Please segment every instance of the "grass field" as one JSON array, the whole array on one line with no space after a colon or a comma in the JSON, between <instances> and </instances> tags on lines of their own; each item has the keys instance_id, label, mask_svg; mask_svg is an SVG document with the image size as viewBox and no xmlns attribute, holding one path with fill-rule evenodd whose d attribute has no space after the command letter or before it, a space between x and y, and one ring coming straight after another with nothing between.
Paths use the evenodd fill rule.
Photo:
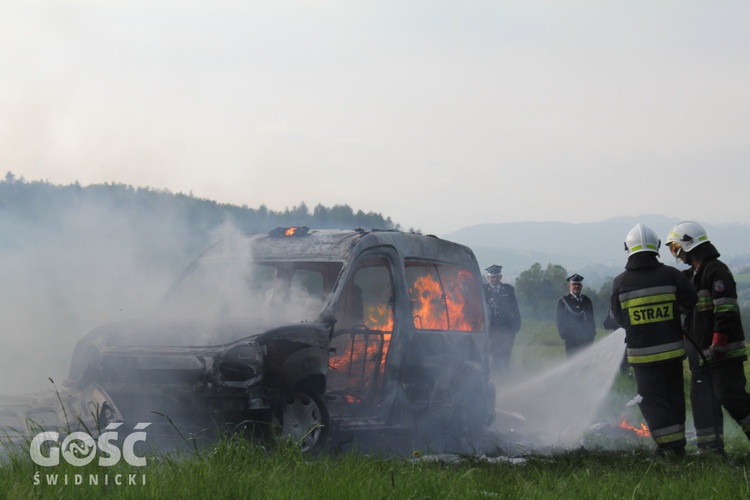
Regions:
<instances>
[{"instance_id":1,"label":"grass field","mask_svg":"<svg viewBox=\"0 0 750 500\"><path fill-rule=\"evenodd\" d=\"M105 485L101 466L81 467L61 466L55 470L58 485L46 484L51 472L42 470L35 480L36 469L20 460L0 469L0 495L10 498L361 498L644 498L747 498L750 493L747 472L750 462L747 453L732 455L731 462L715 456L690 457L682 459L656 459L641 448L614 453L583 450L562 453L552 456L529 456L517 461L493 460L480 457L466 457L455 463L428 457L419 459L364 456L351 452L341 456L305 457L294 449L284 448L269 452L244 440L230 438L219 443L201 456L191 455L152 459L148 466L140 470L120 466L108 472L109 484ZM91 476L98 476L99 485L90 485ZM127 484L128 475L134 476L134 484ZM75 477L81 477L82 484L75 485ZM115 484L118 473L122 478L119 485ZM66 476L70 484L62 484Z\"/></svg>"},{"instance_id":2,"label":"grass field","mask_svg":"<svg viewBox=\"0 0 750 500\"><path fill-rule=\"evenodd\" d=\"M586 499L639 498L649 499L750 498L750 444L734 423L727 419L725 423L728 458L693 453L683 458L658 458L653 455L650 440L625 440L613 452L610 446L598 446L594 440L588 447L547 454L530 453L508 457L501 449L482 455L432 455L423 449L398 457L352 452L303 455L293 445L263 446L237 436L225 435L212 445L198 450L186 446L182 451L149 455L145 467L133 467L123 461L112 467L102 467L94 463L77 468L64 462L55 467L39 467L30 460L27 448L9 450L0 468L0 498L411 498L479 498ZM551 324L528 323L520 335L514 357L514 377L531 373L564 356L562 346ZM633 378L623 374L616 379L609 397L619 402L631 398L634 393Z\"/></svg>"}]
</instances>

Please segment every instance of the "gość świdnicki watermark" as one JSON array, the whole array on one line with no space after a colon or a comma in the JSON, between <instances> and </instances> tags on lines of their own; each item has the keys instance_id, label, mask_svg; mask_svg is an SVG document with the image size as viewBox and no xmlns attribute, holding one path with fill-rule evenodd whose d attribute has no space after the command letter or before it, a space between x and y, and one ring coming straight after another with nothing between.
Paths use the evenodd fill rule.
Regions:
<instances>
[{"instance_id":1,"label":"go\u015b\u0107 \u015bwidnicki watermark","mask_svg":"<svg viewBox=\"0 0 750 500\"><path fill-rule=\"evenodd\" d=\"M68 464L79 467L85 466L97 459L99 467L113 467L123 459L126 463L134 467L142 467L146 465L146 457L136 455L135 448L137 442L146 442L147 434L145 430L151 423L137 423L132 431L122 439L122 447L118 446L120 434L117 430L123 423L110 423L96 440L86 432L75 432L68 434L60 444L60 433L52 431L38 433L30 443L30 455L33 462L41 467L54 467L60 465L62 457ZM50 473L42 474L37 470L33 479L35 487L43 482L49 485L114 485L119 486L146 485L146 474L66 474Z\"/></svg>"}]
</instances>

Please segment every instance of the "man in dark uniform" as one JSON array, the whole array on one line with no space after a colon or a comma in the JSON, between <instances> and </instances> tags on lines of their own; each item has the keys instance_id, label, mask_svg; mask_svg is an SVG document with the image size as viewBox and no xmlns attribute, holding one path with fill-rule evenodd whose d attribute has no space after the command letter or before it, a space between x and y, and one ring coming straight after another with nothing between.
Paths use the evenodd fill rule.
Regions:
<instances>
[{"instance_id":1,"label":"man in dark uniform","mask_svg":"<svg viewBox=\"0 0 750 500\"><path fill-rule=\"evenodd\" d=\"M750 439L750 395L746 390L746 378L743 365L747 358L744 330L742 326L735 281L729 268L719 259L720 253L709 240L703 227L693 221L682 221L669 232L666 244L676 259L690 265L685 274L692 280L698 294L698 303L691 313L687 315L685 323L690 342L686 345L691 372L690 395L698 448L723 452L723 407L742 429L746 436ZM701 352L696 350L693 342L697 345Z\"/></svg>"},{"instance_id":2,"label":"man in dark uniform","mask_svg":"<svg viewBox=\"0 0 750 500\"><path fill-rule=\"evenodd\" d=\"M508 284L502 283L502 266L494 265L486 268L488 282L485 286L485 298L489 313L489 323L490 345L494 368L497 372L502 373L507 371L516 334L520 331L521 321L520 313L515 293L514 287Z\"/></svg>"},{"instance_id":3,"label":"man in dark uniform","mask_svg":"<svg viewBox=\"0 0 750 500\"><path fill-rule=\"evenodd\" d=\"M610 303L612 316L618 324L625 329L628 362L632 368L638 392L642 399L639 406L660 454L672 453L684 456L686 443L685 432L686 407L684 394L683 361L685 357L684 333L682 328L680 315L694 307L698 299L695 289L683 273L658 261L660 242L654 231L642 224L638 224L626 235L625 246L628 256L624 272L614 278Z\"/></svg>"},{"instance_id":4,"label":"man in dark uniform","mask_svg":"<svg viewBox=\"0 0 750 500\"><path fill-rule=\"evenodd\" d=\"M556 321L559 334L565 343L566 356L569 358L582 349L591 345L596 335L593 305L589 297L581 293L583 277L576 273L567 278L569 285L569 294L562 297L558 300L556 312Z\"/></svg>"}]
</instances>

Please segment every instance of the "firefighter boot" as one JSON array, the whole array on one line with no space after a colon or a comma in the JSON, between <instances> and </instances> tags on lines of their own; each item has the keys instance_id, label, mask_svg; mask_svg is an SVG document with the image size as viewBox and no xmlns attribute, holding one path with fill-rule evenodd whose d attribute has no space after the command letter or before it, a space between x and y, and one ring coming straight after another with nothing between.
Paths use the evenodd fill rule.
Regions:
<instances>
[{"instance_id":1,"label":"firefighter boot","mask_svg":"<svg viewBox=\"0 0 750 500\"><path fill-rule=\"evenodd\" d=\"M655 454L660 457L670 458L673 457L682 457L686 455L685 448L685 443L684 441L680 443L659 444L656 450Z\"/></svg>"}]
</instances>

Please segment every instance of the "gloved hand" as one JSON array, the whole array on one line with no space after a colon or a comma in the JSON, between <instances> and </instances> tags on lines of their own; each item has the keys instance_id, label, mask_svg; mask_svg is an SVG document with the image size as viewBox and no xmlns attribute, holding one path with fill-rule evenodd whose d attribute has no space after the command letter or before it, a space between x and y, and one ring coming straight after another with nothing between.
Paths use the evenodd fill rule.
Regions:
<instances>
[{"instance_id":1,"label":"gloved hand","mask_svg":"<svg viewBox=\"0 0 750 500\"><path fill-rule=\"evenodd\" d=\"M728 334L717 333L715 332L713 336L712 343L709 349L711 361L718 361L725 357L728 350L727 346L728 340Z\"/></svg>"},{"instance_id":2,"label":"gloved hand","mask_svg":"<svg viewBox=\"0 0 750 500\"><path fill-rule=\"evenodd\" d=\"M712 344L709 349L710 355L710 361L718 361L722 359L726 354L727 350L726 346L722 346L714 344Z\"/></svg>"}]
</instances>

